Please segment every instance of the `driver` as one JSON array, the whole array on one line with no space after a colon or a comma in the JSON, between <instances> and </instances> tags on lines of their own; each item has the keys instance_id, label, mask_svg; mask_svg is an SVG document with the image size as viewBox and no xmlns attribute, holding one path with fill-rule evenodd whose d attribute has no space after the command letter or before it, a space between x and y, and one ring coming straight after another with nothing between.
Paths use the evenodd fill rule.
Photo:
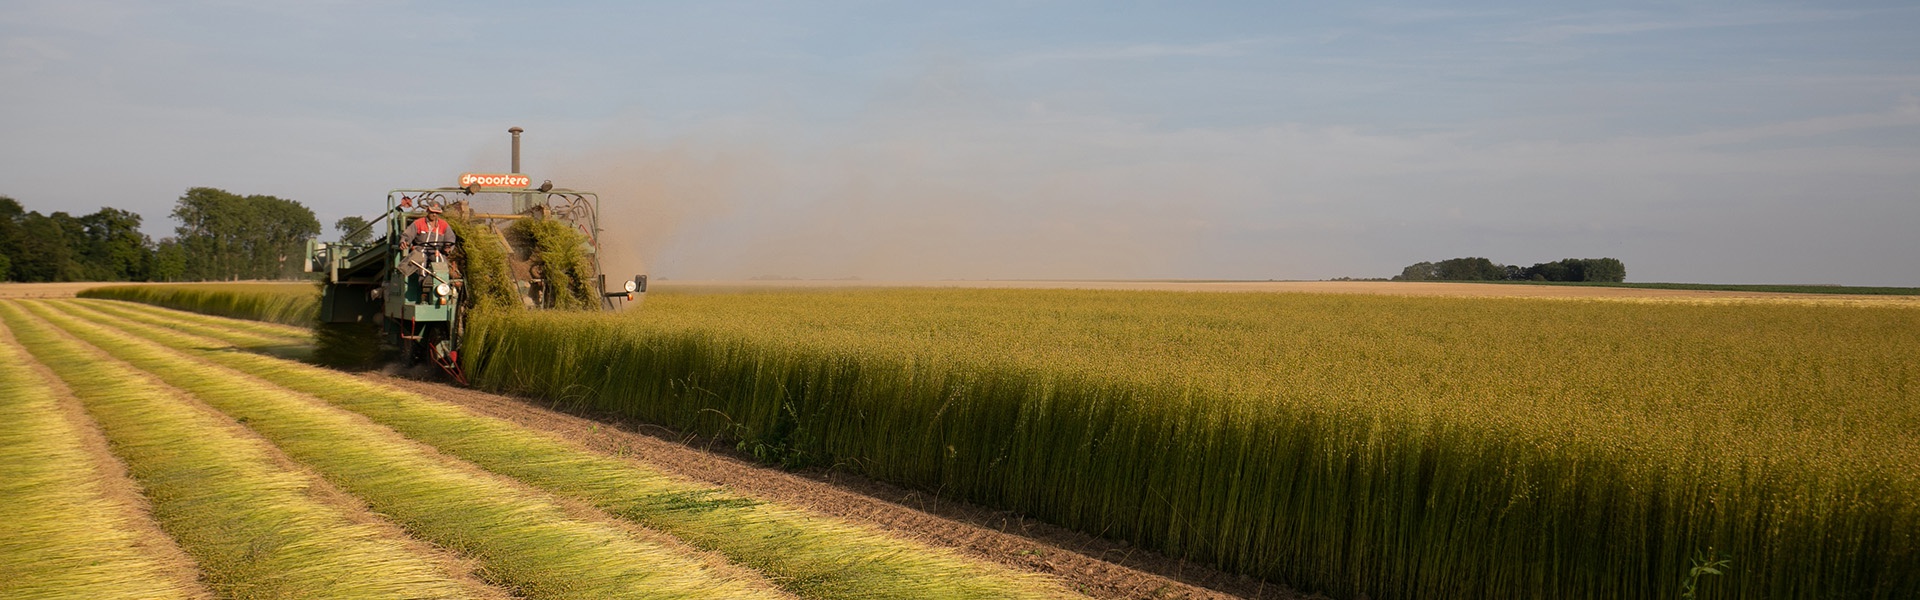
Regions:
<instances>
[{"instance_id":1,"label":"driver","mask_svg":"<svg viewBox=\"0 0 1920 600\"><path fill-rule=\"evenodd\" d=\"M427 214L411 223L407 228L400 245L402 252L406 253L406 259L401 268L402 273L410 278L425 269L429 249L439 256L441 248L454 242L456 237L449 223L442 218L443 208L438 203L426 206Z\"/></svg>"}]
</instances>

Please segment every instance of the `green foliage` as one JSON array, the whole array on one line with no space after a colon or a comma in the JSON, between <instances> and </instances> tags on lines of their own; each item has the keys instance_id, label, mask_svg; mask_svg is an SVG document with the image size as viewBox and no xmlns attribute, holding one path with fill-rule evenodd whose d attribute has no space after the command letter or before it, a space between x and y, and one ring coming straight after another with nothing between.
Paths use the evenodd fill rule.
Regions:
<instances>
[{"instance_id":1,"label":"green foliage","mask_svg":"<svg viewBox=\"0 0 1920 600\"><path fill-rule=\"evenodd\" d=\"M514 222L505 234L513 239L515 247L531 249L531 257L544 279L543 304L551 308L582 310L597 310L601 303L594 279L596 274L586 236L566 223L550 219L523 219Z\"/></svg>"},{"instance_id":2,"label":"green foliage","mask_svg":"<svg viewBox=\"0 0 1920 600\"><path fill-rule=\"evenodd\" d=\"M242 196L213 188L197 187L190 189L179 198L171 215L177 221L176 238L185 251L184 278L198 280L271 279L291 276L299 272L304 242L320 234L320 226L312 211L295 201L264 195Z\"/></svg>"},{"instance_id":3,"label":"green foliage","mask_svg":"<svg viewBox=\"0 0 1920 600\"><path fill-rule=\"evenodd\" d=\"M103 208L79 219L82 233L78 248L86 281L134 281L147 279L151 260L151 241L139 231L142 219L138 214L114 208Z\"/></svg>"},{"instance_id":4,"label":"green foliage","mask_svg":"<svg viewBox=\"0 0 1920 600\"><path fill-rule=\"evenodd\" d=\"M1486 258L1470 257L1450 259L1438 262L1422 262L1406 267L1400 275L1393 277L1393 281L1486 281L1519 280L1562 282L1624 282L1626 271L1623 262L1612 258L1586 259L1568 259L1547 263L1540 263L1526 268L1497 264Z\"/></svg>"},{"instance_id":5,"label":"green foliage","mask_svg":"<svg viewBox=\"0 0 1920 600\"><path fill-rule=\"evenodd\" d=\"M171 238L167 238L158 243L155 248L150 264L149 281L164 282L172 282L184 279L187 262L185 250L179 242Z\"/></svg>"},{"instance_id":6,"label":"green foliage","mask_svg":"<svg viewBox=\"0 0 1920 600\"><path fill-rule=\"evenodd\" d=\"M1450 259L1435 263L1425 262L1417 263L1406 268L1393 280L1414 281L1485 281L1506 279L1506 268L1496 264L1485 258L1471 257Z\"/></svg>"},{"instance_id":7,"label":"green foliage","mask_svg":"<svg viewBox=\"0 0 1920 600\"><path fill-rule=\"evenodd\" d=\"M1682 584L1682 592L1680 597L1684 600L1696 600L1698 596L1700 579L1704 575L1720 576L1732 563L1732 557L1724 554L1715 554L1711 548L1706 551L1696 553L1692 560L1692 566Z\"/></svg>"},{"instance_id":8,"label":"green foliage","mask_svg":"<svg viewBox=\"0 0 1920 600\"><path fill-rule=\"evenodd\" d=\"M644 312L624 316L526 312L474 323L462 354L474 383L704 433L730 435L800 463L832 465L921 489L932 490L1338 597L1664 598L1672 595L1672 566L1703 545L1730 549L1749 567L1725 575L1728 595L1761 598L1914 597L1920 588L1920 407L1908 382L1920 381L1920 309L1766 304L1710 305L1348 296L1009 290L889 290L688 295L653 291Z\"/></svg>"},{"instance_id":9,"label":"green foliage","mask_svg":"<svg viewBox=\"0 0 1920 600\"><path fill-rule=\"evenodd\" d=\"M340 233L339 242L350 244L362 244L367 243L375 232L366 219L358 216L348 216L337 220L334 224L334 228Z\"/></svg>"},{"instance_id":10,"label":"green foliage","mask_svg":"<svg viewBox=\"0 0 1920 600\"><path fill-rule=\"evenodd\" d=\"M484 311L515 310L522 308L520 297L515 287L507 260L508 249L502 236L488 227L470 222L456 214L447 219L455 234L457 242L452 258L461 266L464 283L462 302L468 307Z\"/></svg>"},{"instance_id":11,"label":"green foliage","mask_svg":"<svg viewBox=\"0 0 1920 600\"><path fill-rule=\"evenodd\" d=\"M14 226L9 228L12 237L1 241L0 253L6 253L12 261L12 280L30 282L76 281L83 279L83 270L77 260L80 228L78 221L64 212L42 215L36 211L18 216Z\"/></svg>"},{"instance_id":12,"label":"green foliage","mask_svg":"<svg viewBox=\"0 0 1920 600\"><path fill-rule=\"evenodd\" d=\"M1624 281L1626 271L1622 262L1612 258L1586 259L1569 259L1548 263L1540 263L1526 269L1516 278L1538 281L1567 282L1607 282L1616 283Z\"/></svg>"}]
</instances>

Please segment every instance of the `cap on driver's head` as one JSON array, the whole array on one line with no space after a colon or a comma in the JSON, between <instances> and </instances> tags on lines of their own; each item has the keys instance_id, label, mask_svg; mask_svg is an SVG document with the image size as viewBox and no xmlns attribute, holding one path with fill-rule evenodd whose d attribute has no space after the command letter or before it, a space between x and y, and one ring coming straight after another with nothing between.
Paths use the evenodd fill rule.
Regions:
<instances>
[{"instance_id":1,"label":"cap on driver's head","mask_svg":"<svg viewBox=\"0 0 1920 600\"><path fill-rule=\"evenodd\" d=\"M427 208L427 212L435 214L443 213L443 207L439 205L429 205Z\"/></svg>"}]
</instances>

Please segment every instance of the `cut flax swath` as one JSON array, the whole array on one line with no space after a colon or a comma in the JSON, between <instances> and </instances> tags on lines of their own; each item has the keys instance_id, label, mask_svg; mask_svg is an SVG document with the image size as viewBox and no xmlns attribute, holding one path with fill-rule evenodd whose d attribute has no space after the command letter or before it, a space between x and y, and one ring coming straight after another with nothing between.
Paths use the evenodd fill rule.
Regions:
<instances>
[{"instance_id":1,"label":"cut flax swath","mask_svg":"<svg viewBox=\"0 0 1920 600\"><path fill-rule=\"evenodd\" d=\"M126 332L319 397L489 469L562 495L574 497L764 572L795 594L811 598L976 598L980 599L1067 598L1076 596L1040 577L1021 574L819 515L765 504L721 489L669 477L653 469L599 455L495 419L474 415L458 408L342 374L255 355L219 351L211 339L120 321L82 310L76 315L121 328Z\"/></svg>"},{"instance_id":2,"label":"cut flax swath","mask_svg":"<svg viewBox=\"0 0 1920 600\"><path fill-rule=\"evenodd\" d=\"M74 390L137 480L147 488L159 523L198 561L208 586L218 595L237 598L338 597L466 598L487 595L445 571L434 561L413 553L404 540L387 537L385 531L358 523L338 507L317 501L306 491L313 483L302 475L279 468L269 448L234 431L143 374L70 339L12 302L0 302L0 317L35 358L50 367Z\"/></svg>"},{"instance_id":3,"label":"cut flax swath","mask_svg":"<svg viewBox=\"0 0 1920 600\"><path fill-rule=\"evenodd\" d=\"M110 498L101 479L103 472L80 442L80 435L61 413L60 400L51 386L30 368L31 359L16 346L7 327L0 325L0 391L0 459L0 506L6 506L7 516L0 520L0 597L19 599L69 597L136 600L205 598L207 594L188 579L179 579L155 548L148 548L138 531L152 526L133 524L132 520L150 518L146 514Z\"/></svg>"},{"instance_id":4,"label":"cut flax swath","mask_svg":"<svg viewBox=\"0 0 1920 600\"><path fill-rule=\"evenodd\" d=\"M140 326L88 311L71 303L33 307L37 315L184 390L227 414L248 416L247 425L288 453L423 538L460 550L481 562L487 575L521 595L542 598L610 599L615 598L779 598L765 581L736 578L679 553L676 548L635 539L613 524L573 518L565 506L509 480L487 476L349 413L262 381L186 357L178 351L89 321L98 318L129 330ZM50 306L74 309L83 319L49 310ZM308 368L297 363L283 362L283 368Z\"/></svg>"}]
</instances>

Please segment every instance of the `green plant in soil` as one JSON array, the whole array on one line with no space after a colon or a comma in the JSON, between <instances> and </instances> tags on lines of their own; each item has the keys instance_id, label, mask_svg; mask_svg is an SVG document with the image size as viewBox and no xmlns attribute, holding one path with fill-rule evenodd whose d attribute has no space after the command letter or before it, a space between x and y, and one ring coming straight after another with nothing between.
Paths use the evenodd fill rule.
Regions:
<instances>
[{"instance_id":1,"label":"green plant in soil","mask_svg":"<svg viewBox=\"0 0 1920 600\"><path fill-rule=\"evenodd\" d=\"M1073 595L1038 578L1018 574L836 520L763 503L716 488L673 478L647 467L599 455L495 419L475 415L453 406L336 373L256 355L219 351L214 340L148 326L132 324L81 311L75 316L97 319L137 335L323 399L486 468L554 492L583 500L617 515L670 534L764 572L793 593L812 598L1059 598Z\"/></svg>"},{"instance_id":2,"label":"green plant in soil","mask_svg":"<svg viewBox=\"0 0 1920 600\"><path fill-rule=\"evenodd\" d=\"M61 400L49 383L32 371L30 359L16 347L5 325L0 327L0 392L0 506L7 506L6 518L0 520L0 597L20 599L71 597L136 600L201 598L207 594L188 581L175 579L136 533L132 520L149 518L134 507L109 499L103 472L80 442L80 431L62 415Z\"/></svg>"},{"instance_id":3,"label":"green plant in soil","mask_svg":"<svg viewBox=\"0 0 1920 600\"><path fill-rule=\"evenodd\" d=\"M0 318L34 357L58 374L82 401L134 478L145 487L157 521L200 564L207 586L222 597L249 598L325 597L466 598L477 592L381 529L359 523L341 508L318 501L307 491L313 481L279 464L271 447L236 432L231 421L222 422L174 391L122 363L60 335L56 329L21 310L21 303L0 301ZM178 375L183 367L169 367Z\"/></svg>"},{"instance_id":4,"label":"green plant in soil","mask_svg":"<svg viewBox=\"0 0 1920 600\"><path fill-rule=\"evenodd\" d=\"M261 380L191 358L146 340L35 304L34 312L78 337L193 394L215 408L237 418L286 452L419 536L478 559L490 579L523 596L543 598L778 598L764 581L734 579L667 546L637 539L611 523L573 518L564 505L507 479L486 475L353 414ZM311 369L298 363L283 361L283 369ZM120 320L115 326L140 327ZM68 302L60 308L81 308Z\"/></svg>"}]
</instances>

